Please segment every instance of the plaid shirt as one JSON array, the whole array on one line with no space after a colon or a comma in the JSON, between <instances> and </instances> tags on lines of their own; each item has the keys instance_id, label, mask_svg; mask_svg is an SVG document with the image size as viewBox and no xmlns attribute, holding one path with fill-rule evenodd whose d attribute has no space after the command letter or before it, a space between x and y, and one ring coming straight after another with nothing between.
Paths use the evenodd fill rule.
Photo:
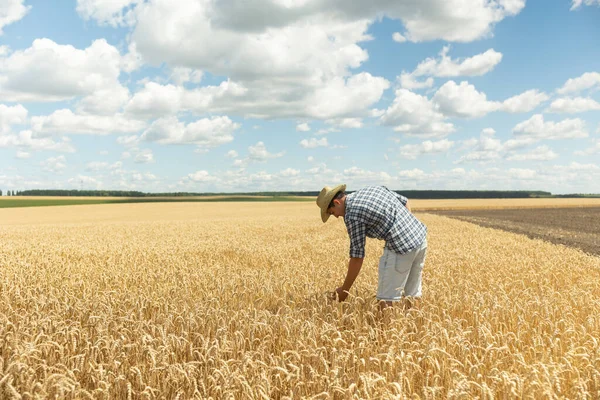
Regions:
<instances>
[{"instance_id":1,"label":"plaid shirt","mask_svg":"<svg viewBox=\"0 0 600 400\"><path fill-rule=\"evenodd\" d=\"M417 219L405 206L409 199L396 193L383 186L375 187L367 187L347 195L344 219L350 239L350 258L364 258L366 237L374 238L387 241L385 247L397 253L404 254L420 246L426 238L427 230L426 226Z\"/></svg>"}]
</instances>

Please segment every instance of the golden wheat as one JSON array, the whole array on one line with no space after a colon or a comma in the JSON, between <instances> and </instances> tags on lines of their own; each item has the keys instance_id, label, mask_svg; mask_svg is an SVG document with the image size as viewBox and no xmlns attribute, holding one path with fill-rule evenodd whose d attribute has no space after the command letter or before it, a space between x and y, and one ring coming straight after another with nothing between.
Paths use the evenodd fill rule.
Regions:
<instances>
[{"instance_id":1,"label":"golden wheat","mask_svg":"<svg viewBox=\"0 0 600 400\"><path fill-rule=\"evenodd\" d=\"M341 219L323 225L313 203L170 203L81 206L0 210L0 398L186 399L191 398L237 399L332 398L598 398L600 394L600 259L573 249L433 215L418 214L429 227L429 250L424 273L424 299L418 309L379 314L374 299L382 241L368 240L366 262L347 303L328 303L325 292L339 286L344 277L349 242Z\"/></svg>"}]
</instances>

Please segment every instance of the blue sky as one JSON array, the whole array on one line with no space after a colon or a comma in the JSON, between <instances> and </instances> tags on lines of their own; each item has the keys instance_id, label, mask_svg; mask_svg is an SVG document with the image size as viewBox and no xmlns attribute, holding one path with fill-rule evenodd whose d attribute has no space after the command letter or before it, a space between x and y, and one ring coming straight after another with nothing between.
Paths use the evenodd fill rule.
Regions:
<instances>
[{"instance_id":1,"label":"blue sky","mask_svg":"<svg viewBox=\"0 0 600 400\"><path fill-rule=\"evenodd\" d=\"M219 192L279 190L319 190L322 186L346 183L350 190L380 183L394 189L545 190L555 193L600 193L600 0L529 1L521 0L454 0L345 2L341 0L189 0L49 1L0 0L0 187L3 191L47 188Z\"/></svg>"}]
</instances>

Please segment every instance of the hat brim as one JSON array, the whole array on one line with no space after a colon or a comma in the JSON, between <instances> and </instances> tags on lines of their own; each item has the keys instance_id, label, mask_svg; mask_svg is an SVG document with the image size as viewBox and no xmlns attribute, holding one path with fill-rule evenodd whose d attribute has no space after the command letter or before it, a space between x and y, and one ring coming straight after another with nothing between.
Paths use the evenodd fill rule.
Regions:
<instances>
[{"instance_id":1,"label":"hat brim","mask_svg":"<svg viewBox=\"0 0 600 400\"><path fill-rule=\"evenodd\" d=\"M324 207L321 208L321 217L323 222L325 222L329 219L330 215L330 214L327 213L329 203L330 203L337 194L338 192L347 190L346 189L346 184L342 184L335 187L328 192L323 201Z\"/></svg>"}]
</instances>

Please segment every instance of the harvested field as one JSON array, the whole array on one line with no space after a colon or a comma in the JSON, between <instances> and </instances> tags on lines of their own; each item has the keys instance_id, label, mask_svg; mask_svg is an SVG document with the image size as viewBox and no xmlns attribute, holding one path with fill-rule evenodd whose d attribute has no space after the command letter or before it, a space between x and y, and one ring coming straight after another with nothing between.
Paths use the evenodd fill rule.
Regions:
<instances>
[{"instance_id":1,"label":"harvested field","mask_svg":"<svg viewBox=\"0 0 600 400\"><path fill-rule=\"evenodd\" d=\"M429 251L424 273L424 298L419 308L408 311L394 309L382 317L374 300L382 242L368 239L365 263L346 304L328 302L324 293L340 285L347 267L348 239L341 219L322 224L313 203L173 203L83 206L0 210L0 261L0 399L79 398L118 399L224 399L481 398L600 398L600 259L575 249L432 214L418 214L429 228Z\"/></svg>"},{"instance_id":2,"label":"harvested field","mask_svg":"<svg viewBox=\"0 0 600 400\"><path fill-rule=\"evenodd\" d=\"M437 214L443 215L484 226L526 235L531 238L542 239L553 243L576 247L592 254L600 255L600 207L593 207L575 208L510 209L494 210L475 210L433 211Z\"/></svg>"}]
</instances>

